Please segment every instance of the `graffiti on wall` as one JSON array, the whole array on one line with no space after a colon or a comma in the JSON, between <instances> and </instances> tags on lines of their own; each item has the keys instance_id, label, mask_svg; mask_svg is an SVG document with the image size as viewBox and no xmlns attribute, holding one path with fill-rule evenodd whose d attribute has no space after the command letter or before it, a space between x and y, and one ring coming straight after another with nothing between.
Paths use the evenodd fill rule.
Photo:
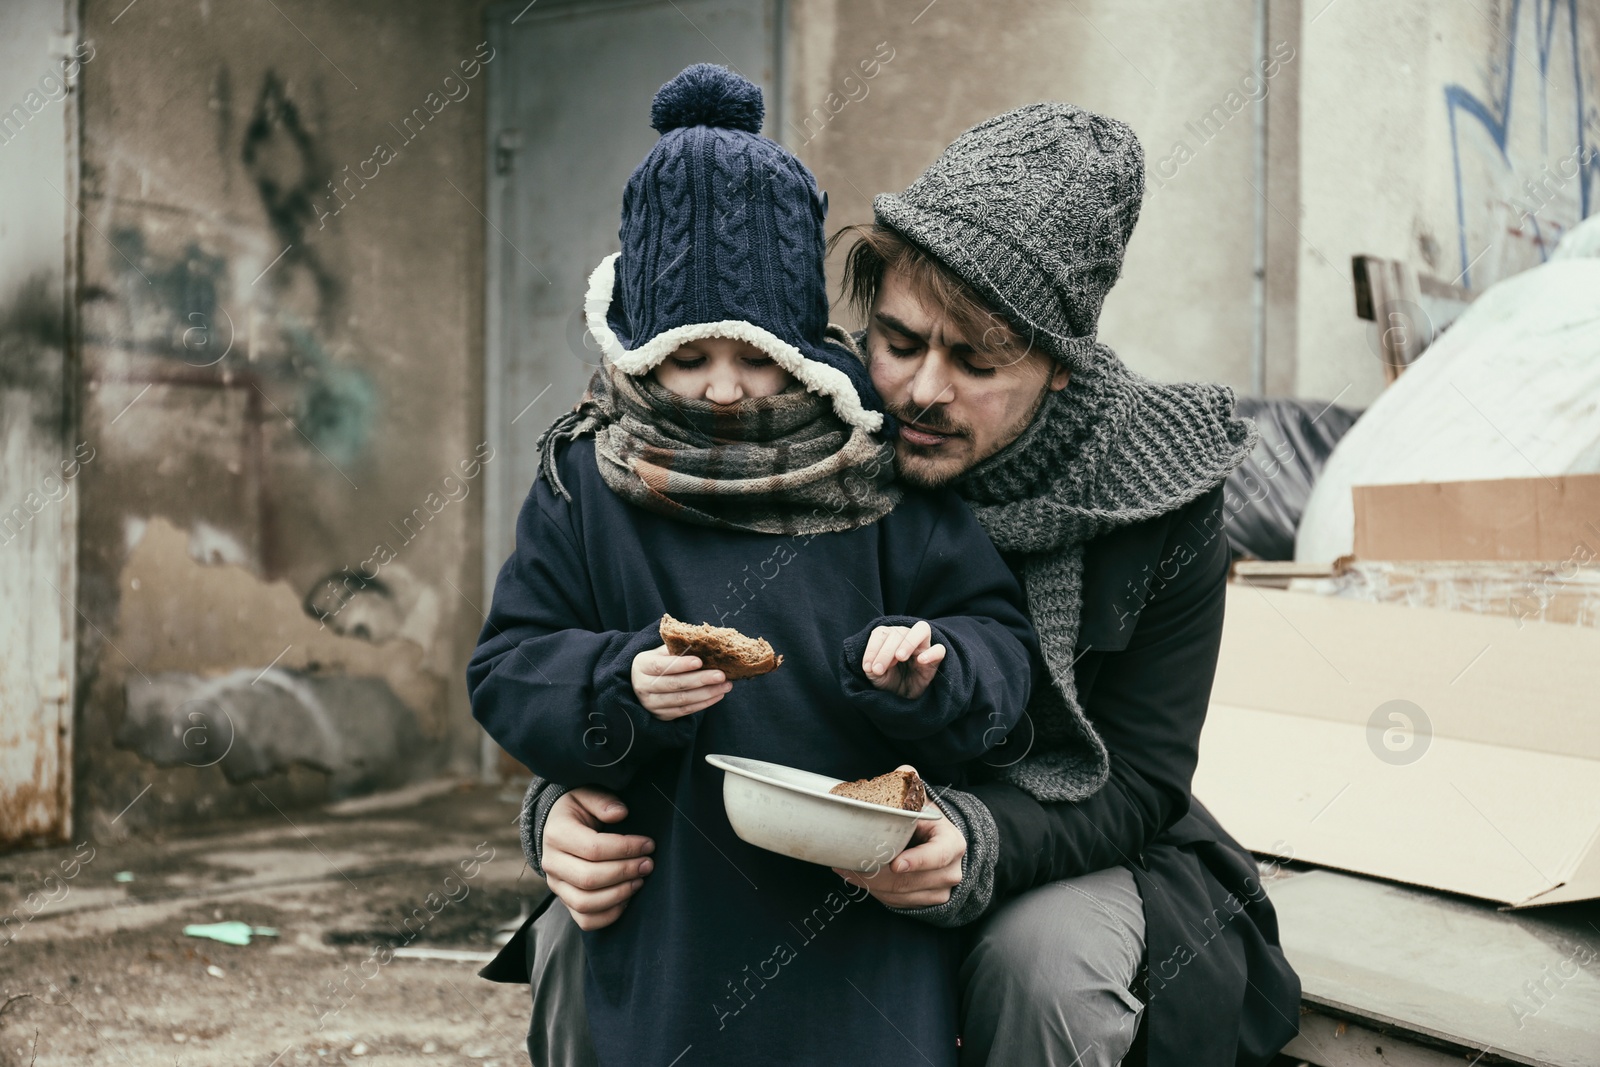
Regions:
<instances>
[{"instance_id":1,"label":"graffiti on wall","mask_svg":"<svg viewBox=\"0 0 1600 1067\"><path fill-rule=\"evenodd\" d=\"M240 158L252 180L287 265L303 269L314 284L323 325L327 325L344 295L337 276L327 268L313 246L306 241L306 225L317 220L313 197L326 184L331 185L333 173L325 153L305 125L281 78L270 69L265 75L251 119L246 127ZM285 288L284 274L268 274L268 279L277 290Z\"/></svg>"},{"instance_id":2,"label":"graffiti on wall","mask_svg":"<svg viewBox=\"0 0 1600 1067\"><path fill-rule=\"evenodd\" d=\"M1577 0L1511 0L1508 16L1503 21L1496 11L1495 52L1490 59L1487 91L1481 94L1455 83L1444 88L1451 142L1458 236L1459 284L1476 290L1545 261L1564 233L1600 207L1600 100L1583 70Z\"/></svg>"},{"instance_id":3,"label":"graffiti on wall","mask_svg":"<svg viewBox=\"0 0 1600 1067\"><path fill-rule=\"evenodd\" d=\"M241 132L224 109L219 119L219 149L239 162L260 213L261 222L204 227L179 248L164 240L165 221L144 211L131 219L117 211L115 190L101 198L111 216L102 227L113 249L103 282L85 290L86 341L116 355L106 376L137 386L150 383L244 391L253 409L292 420L295 431L283 439L305 450L314 462L332 464L327 473L336 479L368 450L378 398L372 378L348 358L346 286L315 234L314 193L330 181L328 157L283 78L268 69ZM231 79L224 68L215 81L221 96L231 98ZM262 559L263 569L272 572L272 560Z\"/></svg>"}]
</instances>

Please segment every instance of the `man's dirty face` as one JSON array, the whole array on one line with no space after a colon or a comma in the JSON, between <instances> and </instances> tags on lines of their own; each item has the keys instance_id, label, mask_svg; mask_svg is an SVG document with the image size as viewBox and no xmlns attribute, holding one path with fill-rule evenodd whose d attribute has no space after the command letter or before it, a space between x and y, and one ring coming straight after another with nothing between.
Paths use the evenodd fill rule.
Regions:
<instances>
[{"instance_id":1,"label":"man's dirty face","mask_svg":"<svg viewBox=\"0 0 1600 1067\"><path fill-rule=\"evenodd\" d=\"M885 274L869 319L866 339L871 376L888 409L902 424L896 447L900 476L912 484L931 487L949 482L1015 440L1031 422L1049 392L1066 386L1069 373L1039 351L1021 349L1004 326L988 331L989 337L967 338L942 309L914 292L901 274L891 269Z\"/></svg>"}]
</instances>

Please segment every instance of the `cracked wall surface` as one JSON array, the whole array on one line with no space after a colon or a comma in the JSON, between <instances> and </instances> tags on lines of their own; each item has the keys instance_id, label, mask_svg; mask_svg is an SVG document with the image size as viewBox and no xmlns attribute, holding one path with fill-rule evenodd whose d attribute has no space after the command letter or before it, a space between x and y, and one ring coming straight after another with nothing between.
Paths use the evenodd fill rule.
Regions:
<instances>
[{"instance_id":1,"label":"cracked wall surface","mask_svg":"<svg viewBox=\"0 0 1600 1067\"><path fill-rule=\"evenodd\" d=\"M479 626L480 470L495 457L481 442L483 64L482 5L432 2L248 5L146 0L136 7L87 0L82 29L96 55L82 70L83 172L81 436L98 450L82 472L77 710L79 806L98 830L128 829L319 800L477 764L478 739L459 676Z\"/></svg>"}]
</instances>

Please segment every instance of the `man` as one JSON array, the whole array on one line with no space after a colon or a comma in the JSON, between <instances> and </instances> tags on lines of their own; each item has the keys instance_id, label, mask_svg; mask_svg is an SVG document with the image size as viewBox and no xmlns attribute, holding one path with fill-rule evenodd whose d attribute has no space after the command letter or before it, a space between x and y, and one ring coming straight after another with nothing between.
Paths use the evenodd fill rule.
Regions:
<instances>
[{"instance_id":1,"label":"man","mask_svg":"<svg viewBox=\"0 0 1600 1067\"><path fill-rule=\"evenodd\" d=\"M846 289L868 320L865 341L872 380L901 426L896 448L902 478L921 485L953 484L1022 581L1053 684L1038 687L1027 718L987 759L970 791L947 790L939 799L948 820L932 823L888 869L861 883L883 904L967 932L962 969L962 1064L1019 1064L1265 1064L1296 1031L1300 984L1277 947L1276 921L1254 862L1189 794L1220 639L1227 565L1221 482L1254 441L1222 386L1157 384L1132 373L1095 336L1102 301L1117 277L1143 194L1143 152L1128 126L1064 104L1037 104L993 118L962 135L903 195L876 198L876 220L849 252ZM585 1063L580 927L594 930L614 920L654 868L646 839L597 832L626 813L600 790L546 787L530 795L529 852L571 914L553 908L537 923L528 962L534 974L535 1024L528 1043L537 1063Z\"/></svg>"}]
</instances>

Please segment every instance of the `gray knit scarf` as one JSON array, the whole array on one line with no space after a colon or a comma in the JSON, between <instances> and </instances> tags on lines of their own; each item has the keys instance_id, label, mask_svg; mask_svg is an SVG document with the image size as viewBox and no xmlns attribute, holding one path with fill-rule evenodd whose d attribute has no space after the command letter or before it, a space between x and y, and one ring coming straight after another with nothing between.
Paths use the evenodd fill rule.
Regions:
<instances>
[{"instance_id":1,"label":"gray knit scarf","mask_svg":"<svg viewBox=\"0 0 1600 1067\"><path fill-rule=\"evenodd\" d=\"M990 771L1044 802L1079 800L1093 794L1110 774L1106 747L1079 704L1073 669L1083 596L1084 543L1112 530L1175 510L1217 486L1247 456L1257 436L1253 424L1233 416L1233 390L1210 383L1159 384L1128 369L1108 346L1097 345L1088 369L1074 371L1066 388L1048 395L1036 418L1016 440L969 471L955 484L998 549L1019 560L1025 595L1053 686L1035 693L1027 710L1034 732L1027 756L1002 766L999 752L989 758Z\"/></svg>"},{"instance_id":2,"label":"gray knit scarf","mask_svg":"<svg viewBox=\"0 0 1600 1067\"><path fill-rule=\"evenodd\" d=\"M539 440L540 472L558 495L570 500L555 463L558 444L593 433L598 470L609 488L635 505L692 524L770 534L805 535L854 529L878 521L898 504L903 491L894 483L893 447L842 421L825 398L796 387L782 393L720 405L675 394L648 375L630 376L607 362L595 372L581 404L551 425Z\"/></svg>"}]
</instances>

